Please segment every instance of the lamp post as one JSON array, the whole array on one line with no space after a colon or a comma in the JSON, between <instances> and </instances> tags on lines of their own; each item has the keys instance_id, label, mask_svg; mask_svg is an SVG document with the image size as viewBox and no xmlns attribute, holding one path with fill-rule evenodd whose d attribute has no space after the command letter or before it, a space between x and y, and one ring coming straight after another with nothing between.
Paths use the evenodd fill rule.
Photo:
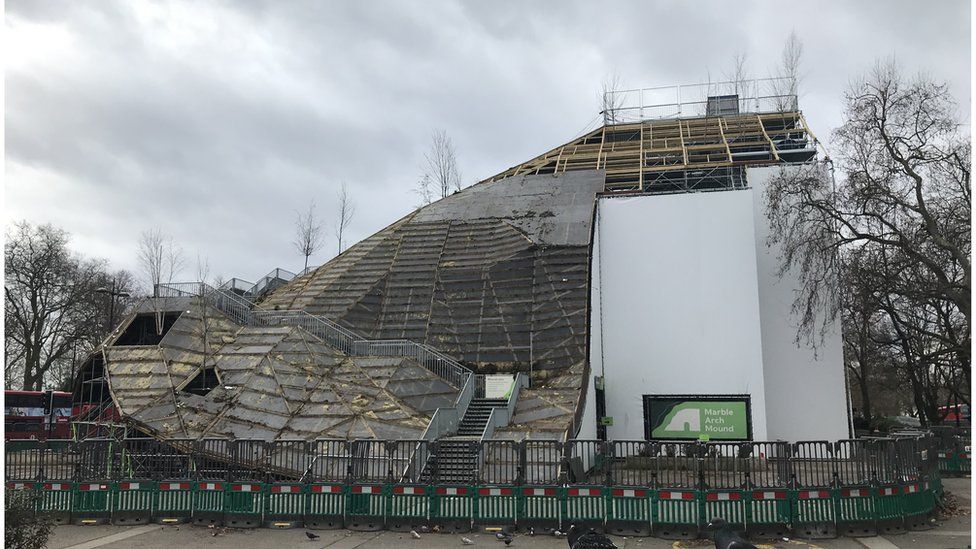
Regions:
<instances>
[{"instance_id":1,"label":"lamp post","mask_svg":"<svg viewBox=\"0 0 976 549\"><path fill-rule=\"evenodd\" d=\"M99 288L94 290L95 293L109 295L109 331L114 330L114 316L116 299L124 297L129 297L130 293L119 291L117 280L112 278L111 288Z\"/></svg>"}]
</instances>

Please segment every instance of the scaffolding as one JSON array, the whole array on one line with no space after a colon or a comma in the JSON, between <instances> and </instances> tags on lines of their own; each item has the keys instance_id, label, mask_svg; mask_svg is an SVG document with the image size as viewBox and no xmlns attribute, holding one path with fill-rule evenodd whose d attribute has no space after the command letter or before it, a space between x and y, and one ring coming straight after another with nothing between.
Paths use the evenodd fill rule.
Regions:
<instances>
[{"instance_id":1,"label":"scaffolding","mask_svg":"<svg viewBox=\"0 0 976 549\"><path fill-rule=\"evenodd\" d=\"M743 168L750 166L805 162L816 156L817 143L800 111L789 112L729 114L688 118L659 119L606 125L579 138L524 163L513 167L487 180L494 181L516 175L560 174L580 170L606 170L605 192L682 192L744 186Z\"/></svg>"},{"instance_id":2,"label":"scaffolding","mask_svg":"<svg viewBox=\"0 0 976 549\"><path fill-rule=\"evenodd\" d=\"M604 170L606 174L605 193L634 192L662 193L739 188L745 186L744 167L805 162L815 157L818 144L798 107L795 80L787 78L759 79L609 91L604 96L603 126L570 142L485 180L491 182L515 175L559 174L580 170Z\"/></svg>"}]
</instances>

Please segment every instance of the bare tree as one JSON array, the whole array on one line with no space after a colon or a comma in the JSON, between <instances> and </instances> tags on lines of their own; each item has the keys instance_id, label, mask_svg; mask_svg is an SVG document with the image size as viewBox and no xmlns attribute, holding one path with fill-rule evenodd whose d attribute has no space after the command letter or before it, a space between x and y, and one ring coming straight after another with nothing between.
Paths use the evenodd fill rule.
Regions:
<instances>
[{"instance_id":1,"label":"bare tree","mask_svg":"<svg viewBox=\"0 0 976 549\"><path fill-rule=\"evenodd\" d=\"M18 222L8 232L5 248L5 378L8 388L20 381L23 390L41 390L52 374L58 377L57 382L70 373L72 352L79 347L87 347L103 333L104 320L99 315L102 306L94 296L105 275L103 262L79 259L68 251L68 233L49 225L34 226L26 222Z\"/></svg>"},{"instance_id":2,"label":"bare tree","mask_svg":"<svg viewBox=\"0 0 976 549\"><path fill-rule=\"evenodd\" d=\"M432 134L430 147L424 158L422 185L427 183L432 189L431 194L440 198L444 198L454 192L461 190L461 176L457 162L456 153L452 140L444 130L435 130ZM424 196L422 189L420 194Z\"/></svg>"},{"instance_id":3,"label":"bare tree","mask_svg":"<svg viewBox=\"0 0 976 549\"><path fill-rule=\"evenodd\" d=\"M153 296L158 296L158 285L166 283L171 283L182 271L185 265L185 260L182 248L168 235L157 227L141 232L137 255L145 278L151 289Z\"/></svg>"},{"instance_id":4,"label":"bare tree","mask_svg":"<svg viewBox=\"0 0 976 549\"><path fill-rule=\"evenodd\" d=\"M323 232L321 222L317 216L314 200L311 200L306 212L296 212L295 227L295 239L293 243L295 247L304 257L304 265L303 269L307 269L309 257L317 252L321 247L323 243Z\"/></svg>"},{"instance_id":5,"label":"bare tree","mask_svg":"<svg viewBox=\"0 0 976 549\"><path fill-rule=\"evenodd\" d=\"M605 125L611 125L620 122L620 113L619 111L623 104L624 97L620 94L622 86L619 75L615 72L611 72L605 77L601 83L601 110L600 112L603 116Z\"/></svg>"},{"instance_id":6,"label":"bare tree","mask_svg":"<svg viewBox=\"0 0 976 549\"><path fill-rule=\"evenodd\" d=\"M841 259L855 253L870 259L860 263L858 278L869 281L874 297L864 303L850 302L848 306L877 308L857 312L876 326L871 336L887 358L875 359L874 367L898 368L905 384L911 388L916 410L932 421L937 421L938 402L950 394L968 403L971 368L971 191L970 174L971 148L968 134L962 129L946 85L924 77L904 78L892 61L879 63L868 76L854 83L846 96L845 123L834 133L840 177L836 178L831 161L785 170L771 180L766 190L771 228L770 242L781 246L783 272L794 269L802 283L793 307L800 320L798 335L813 341L822 335L845 301L836 281L852 279L841 270Z\"/></svg>"},{"instance_id":7,"label":"bare tree","mask_svg":"<svg viewBox=\"0 0 976 549\"><path fill-rule=\"evenodd\" d=\"M426 173L423 173L418 181L417 188L413 191L420 196L421 203L417 207L419 208L427 205L433 202L434 198L434 184L430 175Z\"/></svg>"},{"instance_id":8,"label":"bare tree","mask_svg":"<svg viewBox=\"0 0 976 549\"><path fill-rule=\"evenodd\" d=\"M348 193L346 182L343 181L338 192L337 213L337 218L335 224L335 232L338 242L338 253L342 253L344 249L344 234L351 223L355 212L355 207Z\"/></svg>"},{"instance_id":9,"label":"bare tree","mask_svg":"<svg viewBox=\"0 0 976 549\"><path fill-rule=\"evenodd\" d=\"M773 82L776 105L777 110L784 112L789 111L794 111L798 109L797 99L799 90L799 85L801 78L800 69L803 53L803 44L794 30L792 30L783 47L779 64L775 72L775 78Z\"/></svg>"},{"instance_id":10,"label":"bare tree","mask_svg":"<svg viewBox=\"0 0 976 549\"><path fill-rule=\"evenodd\" d=\"M747 55L743 52L738 52L733 55L732 64L725 76L727 80L731 82L733 86L733 93L740 96L740 100L743 95L748 91L746 88L749 77L747 67Z\"/></svg>"}]
</instances>

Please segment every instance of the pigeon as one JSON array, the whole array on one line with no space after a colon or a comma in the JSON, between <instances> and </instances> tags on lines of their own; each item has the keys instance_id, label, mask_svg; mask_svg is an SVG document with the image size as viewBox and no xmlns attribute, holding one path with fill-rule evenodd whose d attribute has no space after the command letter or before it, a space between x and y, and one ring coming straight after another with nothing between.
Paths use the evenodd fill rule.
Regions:
<instances>
[{"instance_id":1,"label":"pigeon","mask_svg":"<svg viewBox=\"0 0 976 549\"><path fill-rule=\"evenodd\" d=\"M528 532L527 532L529 536L534 536L534 527L529 526L531 527L528 528Z\"/></svg>"},{"instance_id":2,"label":"pigeon","mask_svg":"<svg viewBox=\"0 0 976 549\"><path fill-rule=\"evenodd\" d=\"M723 518L713 518L706 526L706 530L714 532L712 536L714 543L716 549L757 549L756 546L741 538Z\"/></svg>"},{"instance_id":3,"label":"pigeon","mask_svg":"<svg viewBox=\"0 0 976 549\"><path fill-rule=\"evenodd\" d=\"M411 537L412 537L415 539L420 539L421 537L419 533L414 530L411 530L410 533Z\"/></svg>"},{"instance_id":4,"label":"pigeon","mask_svg":"<svg viewBox=\"0 0 976 549\"><path fill-rule=\"evenodd\" d=\"M434 525L432 528L432 532L437 533L438 533L441 531L441 527L438 525Z\"/></svg>"},{"instance_id":5,"label":"pigeon","mask_svg":"<svg viewBox=\"0 0 976 549\"><path fill-rule=\"evenodd\" d=\"M505 543L505 545L511 545L513 538L510 534L499 532L495 534L496 539Z\"/></svg>"},{"instance_id":6,"label":"pigeon","mask_svg":"<svg viewBox=\"0 0 976 549\"><path fill-rule=\"evenodd\" d=\"M463 545L473 545L474 543L473 541L465 537L462 537L461 540Z\"/></svg>"},{"instance_id":7,"label":"pigeon","mask_svg":"<svg viewBox=\"0 0 976 549\"><path fill-rule=\"evenodd\" d=\"M568 532L567 539L570 549L617 549L617 546L606 536L597 532L591 528L586 532L580 524L572 523Z\"/></svg>"},{"instance_id":8,"label":"pigeon","mask_svg":"<svg viewBox=\"0 0 976 549\"><path fill-rule=\"evenodd\" d=\"M319 535L306 531L305 534L309 540L313 541L319 539L320 537Z\"/></svg>"}]
</instances>

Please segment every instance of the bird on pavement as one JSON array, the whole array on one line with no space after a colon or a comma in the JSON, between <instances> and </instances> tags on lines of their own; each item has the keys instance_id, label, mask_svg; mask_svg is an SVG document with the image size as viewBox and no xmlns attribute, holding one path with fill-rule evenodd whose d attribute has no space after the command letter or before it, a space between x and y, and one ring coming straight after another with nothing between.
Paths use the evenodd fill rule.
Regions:
<instances>
[{"instance_id":1,"label":"bird on pavement","mask_svg":"<svg viewBox=\"0 0 976 549\"><path fill-rule=\"evenodd\" d=\"M411 537L412 537L415 539L419 539L421 538L420 534L416 531L415 530L411 530L410 533Z\"/></svg>"},{"instance_id":2,"label":"bird on pavement","mask_svg":"<svg viewBox=\"0 0 976 549\"><path fill-rule=\"evenodd\" d=\"M617 549L617 546L606 536L597 532L592 528L585 530L581 524L573 523L568 531L567 540L571 549Z\"/></svg>"},{"instance_id":3,"label":"bird on pavement","mask_svg":"<svg viewBox=\"0 0 976 549\"><path fill-rule=\"evenodd\" d=\"M740 537L724 519L720 518L713 518L706 526L706 530L714 532L712 536L714 543L715 549L757 549L757 547Z\"/></svg>"},{"instance_id":4,"label":"bird on pavement","mask_svg":"<svg viewBox=\"0 0 976 549\"><path fill-rule=\"evenodd\" d=\"M473 541L468 538L464 537L462 537L461 540L463 545L473 545L474 543Z\"/></svg>"},{"instance_id":5,"label":"bird on pavement","mask_svg":"<svg viewBox=\"0 0 976 549\"><path fill-rule=\"evenodd\" d=\"M506 547L512 544L514 537L510 534L503 533L499 531L496 535L496 539L505 543Z\"/></svg>"},{"instance_id":6,"label":"bird on pavement","mask_svg":"<svg viewBox=\"0 0 976 549\"><path fill-rule=\"evenodd\" d=\"M313 541L319 539L320 537L319 535L306 531L305 534L309 540Z\"/></svg>"}]
</instances>

